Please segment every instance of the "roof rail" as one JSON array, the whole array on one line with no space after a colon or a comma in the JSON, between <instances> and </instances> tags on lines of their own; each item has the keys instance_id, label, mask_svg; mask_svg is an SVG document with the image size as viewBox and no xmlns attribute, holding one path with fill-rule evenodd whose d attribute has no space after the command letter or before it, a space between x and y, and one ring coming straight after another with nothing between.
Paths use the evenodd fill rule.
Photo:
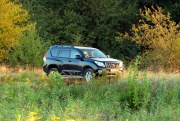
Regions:
<instances>
[{"instance_id":1,"label":"roof rail","mask_svg":"<svg viewBox=\"0 0 180 121\"><path fill-rule=\"evenodd\" d=\"M74 48L74 46L70 45L54 45L52 46L63 47L69 47Z\"/></svg>"}]
</instances>

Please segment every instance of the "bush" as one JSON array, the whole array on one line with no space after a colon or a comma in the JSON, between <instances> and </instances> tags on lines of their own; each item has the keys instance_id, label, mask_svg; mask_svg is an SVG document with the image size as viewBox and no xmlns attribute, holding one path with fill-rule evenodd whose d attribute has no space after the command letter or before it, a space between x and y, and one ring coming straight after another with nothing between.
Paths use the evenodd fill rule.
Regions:
<instances>
[{"instance_id":1,"label":"bush","mask_svg":"<svg viewBox=\"0 0 180 121\"><path fill-rule=\"evenodd\" d=\"M127 82L128 80L127 91L127 106L133 110L140 110L141 108L145 108L149 105L148 104L150 97L150 82L147 78L146 74L144 72L143 76L144 75L142 79L138 79L138 73L139 75L138 69L139 61L140 57L138 56L134 65L135 66L130 66L129 71L128 78Z\"/></svg>"},{"instance_id":2,"label":"bush","mask_svg":"<svg viewBox=\"0 0 180 121\"><path fill-rule=\"evenodd\" d=\"M46 50L45 48L49 45L47 43L43 43L40 39L35 29L35 25L33 24L31 25L29 25L29 29L23 33L23 37L19 38L18 44L9 52L9 63L11 66L15 66L19 65L23 66L36 67L42 66L43 61L42 60L44 54Z\"/></svg>"}]
</instances>

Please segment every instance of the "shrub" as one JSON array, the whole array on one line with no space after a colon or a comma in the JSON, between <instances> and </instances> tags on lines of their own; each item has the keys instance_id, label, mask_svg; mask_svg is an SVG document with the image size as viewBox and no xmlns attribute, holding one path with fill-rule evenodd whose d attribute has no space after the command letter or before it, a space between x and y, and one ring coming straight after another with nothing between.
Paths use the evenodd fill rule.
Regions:
<instances>
[{"instance_id":1,"label":"shrub","mask_svg":"<svg viewBox=\"0 0 180 121\"><path fill-rule=\"evenodd\" d=\"M135 66L130 66L129 71L128 77L127 94L127 106L133 110L138 110L142 108L144 108L149 105L148 104L150 97L150 82L147 78L145 73L142 79L138 79L138 69L139 61L140 57L138 56L134 65Z\"/></svg>"},{"instance_id":2,"label":"shrub","mask_svg":"<svg viewBox=\"0 0 180 121\"><path fill-rule=\"evenodd\" d=\"M13 48L9 53L9 63L11 66L15 66L19 65L23 66L36 67L41 66L43 62L42 59L44 54L46 50L44 49L49 45L44 45L48 43L43 43L40 39L35 29L35 24L32 24L28 26L28 30L24 32L22 37L20 38L19 39L18 44L15 46Z\"/></svg>"}]
</instances>

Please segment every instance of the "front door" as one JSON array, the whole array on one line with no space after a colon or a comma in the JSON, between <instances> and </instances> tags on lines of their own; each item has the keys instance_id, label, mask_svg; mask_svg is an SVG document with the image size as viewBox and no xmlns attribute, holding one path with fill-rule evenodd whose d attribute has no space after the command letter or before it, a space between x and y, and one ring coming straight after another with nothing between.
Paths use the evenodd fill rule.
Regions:
<instances>
[{"instance_id":1,"label":"front door","mask_svg":"<svg viewBox=\"0 0 180 121\"><path fill-rule=\"evenodd\" d=\"M83 56L76 50L72 49L71 52L70 57L68 61L68 65L69 63L68 68L73 74L73 75L77 75L81 74L82 70L82 63L81 65L82 61L81 59L76 59L76 55L78 55Z\"/></svg>"}]
</instances>

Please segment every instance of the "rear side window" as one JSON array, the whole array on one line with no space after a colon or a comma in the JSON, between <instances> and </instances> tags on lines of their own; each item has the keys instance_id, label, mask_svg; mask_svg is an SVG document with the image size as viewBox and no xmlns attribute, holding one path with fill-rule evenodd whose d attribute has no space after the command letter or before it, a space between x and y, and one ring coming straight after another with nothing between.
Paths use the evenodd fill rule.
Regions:
<instances>
[{"instance_id":1,"label":"rear side window","mask_svg":"<svg viewBox=\"0 0 180 121\"><path fill-rule=\"evenodd\" d=\"M70 53L70 50L61 50L60 58L61 57L63 57L68 58Z\"/></svg>"},{"instance_id":2,"label":"rear side window","mask_svg":"<svg viewBox=\"0 0 180 121\"><path fill-rule=\"evenodd\" d=\"M60 49L58 48L54 48L51 50L51 54L53 57L57 57L60 51Z\"/></svg>"}]
</instances>

